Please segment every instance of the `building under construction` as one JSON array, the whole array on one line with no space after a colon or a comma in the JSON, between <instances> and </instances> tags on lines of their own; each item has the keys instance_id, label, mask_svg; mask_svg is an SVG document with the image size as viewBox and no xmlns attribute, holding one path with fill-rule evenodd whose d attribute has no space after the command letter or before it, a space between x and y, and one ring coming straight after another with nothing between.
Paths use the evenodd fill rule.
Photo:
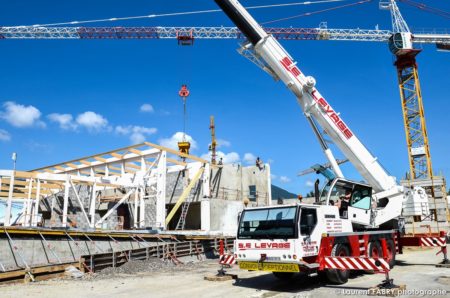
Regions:
<instances>
[{"instance_id":1,"label":"building under construction","mask_svg":"<svg viewBox=\"0 0 450 298\"><path fill-rule=\"evenodd\" d=\"M0 170L1 197L6 203L6 208L0 246L0 268L6 273L12 270L22 275L24 268L79 261L80 257L91 261L82 265L92 270L106 265L103 261L96 262L94 256L107 253L107 263L116 262L115 258L129 254L141 253L143 257L160 256L173 257L203 253L217 246L217 238L234 237L237 229L237 215L246 206L262 206L271 204L271 192L270 167L267 163L262 169L255 166L244 167L238 164L215 165L204 159L150 143L136 145L57 164L27 172L8 170ZM114 255L118 250L120 256Z\"/></svg>"}]
</instances>

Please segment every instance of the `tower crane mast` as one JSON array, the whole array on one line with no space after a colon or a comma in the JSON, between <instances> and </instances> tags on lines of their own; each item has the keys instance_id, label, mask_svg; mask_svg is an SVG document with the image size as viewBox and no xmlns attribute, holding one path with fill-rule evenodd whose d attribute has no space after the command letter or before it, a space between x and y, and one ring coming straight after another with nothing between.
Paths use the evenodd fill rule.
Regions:
<instances>
[{"instance_id":1,"label":"tower crane mast","mask_svg":"<svg viewBox=\"0 0 450 298\"><path fill-rule=\"evenodd\" d=\"M413 47L413 36L406 22L402 16L395 0L390 0L387 2L380 2L379 8L390 10L392 21L392 25L393 33L389 39L389 48L396 58L395 65L396 66L403 116L407 145L410 168L410 179L414 179L433 178L433 174L431 160L424 110L416 57L422 51Z\"/></svg>"}]
</instances>

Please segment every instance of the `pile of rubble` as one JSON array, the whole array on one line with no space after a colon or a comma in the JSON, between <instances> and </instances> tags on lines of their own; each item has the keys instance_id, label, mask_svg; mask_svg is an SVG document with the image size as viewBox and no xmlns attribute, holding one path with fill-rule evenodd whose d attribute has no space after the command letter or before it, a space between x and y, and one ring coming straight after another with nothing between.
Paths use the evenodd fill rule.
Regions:
<instances>
[{"instance_id":1,"label":"pile of rubble","mask_svg":"<svg viewBox=\"0 0 450 298\"><path fill-rule=\"evenodd\" d=\"M193 262L188 262L176 265L172 262L168 260L163 260L155 258L156 259L144 260L131 260L119 267L113 268L114 267L109 267L97 272L93 275L86 278L107 278L112 277L118 275L132 275L140 273L163 272L170 272L182 270L188 270L198 265Z\"/></svg>"}]
</instances>

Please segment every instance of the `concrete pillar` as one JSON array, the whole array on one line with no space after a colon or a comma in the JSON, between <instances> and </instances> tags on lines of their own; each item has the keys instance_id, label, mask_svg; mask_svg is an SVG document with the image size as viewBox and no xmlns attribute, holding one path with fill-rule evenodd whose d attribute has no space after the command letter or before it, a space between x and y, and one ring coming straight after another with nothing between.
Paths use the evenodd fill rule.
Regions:
<instances>
[{"instance_id":1,"label":"concrete pillar","mask_svg":"<svg viewBox=\"0 0 450 298\"><path fill-rule=\"evenodd\" d=\"M10 182L10 186L9 191L7 204L5 213L4 224L6 226L10 226L11 224L11 217L12 203L12 199L14 187L14 179L15 171L12 171L11 173Z\"/></svg>"},{"instance_id":2,"label":"concrete pillar","mask_svg":"<svg viewBox=\"0 0 450 298\"><path fill-rule=\"evenodd\" d=\"M90 226L91 228L95 228L95 216L96 198L96 183L93 183L92 188L91 199L90 203L90 207L89 211L91 219L90 220Z\"/></svg>"},{"instance_id":3,"label":"concrete pillar","mask_svg":"<svg viewBox=\"0 0 450 298\"><path fill-rule=\"evenodd\" d=\"M31 195L32 197L33 179L31 178L29 179L28 190L28 194L27 198L25 202L25 209L24 207L25 212L23 225L28 228L31 224L32 215L31 217L32 208L32 200Z\"/></svg>"},{"instance_id":4,"label":"concrete pillar","mask_svg":"<svg viewBox=\"0 0 450 298\"><path fill-rule=\"evenodd\" d=\"M210 220L211 222L210 213L211 215L210 206L210 200L208 199L203 199L202 198L200 207L201 217L201 230L206 232L210 231L211 224Z\"/></svg>"},{"instance_id":5,"label":"concrete pillar","mask_svg":"<svg viewBox=\"0 0 450 298\"><path fill-rule=\"evenodd\" d=\"M266 201L267 206L270 206L272 203L271 185L271 173L270 164L266 163L268 164L265 164L265 169L267 176L267 183L268 181L267 190L267 203Z\"/></svg>"},{"instance_id":6,"label":"concrete pillar","mask_svg":"<svg viewBox=\"0 0 450 298\"><path fill-rule=\"evenodd\" d=\"M157 182L156 205L156 225L164 230L166 228L165 223L166 212L165 208L166 198L166 182L167 166L166 162L167 152L165 151L161 151L157 167Z\"/></svg>"},{"instance_id":7,"label":"concrete pillar","mask_svg":"<svg viewBox=\"0 0 450 298\"><path fill-rule=\"evenodd\" d=\"M69 192L70 187L69 178L69 174L68 176L67 174L66 179L64 186L64 193L63 210L62 227L67 227L67 218L68 210Z\"/></svg>"},{"instance_id":8,"label":"concrete pillar","mask_svg":"<svg viewBox=\"0 0 450 298\"><path fill-rule=\"evenodd\" d=\"M34 209L33 208L32 226L36 227L38 223L39 210L40 198L40 189L41 183L40 179L37 179L36 193Z\"/></svg>"},{"instance_id":9,"label":"concrete pillar","mask_svg":"<svg viewBox=\"0 0 450 298\"><path fill-rule=\"evenodd\" d=\"M203 181L202 190L204 199L205 198L210 198L211 196L210 185L211 181L210 176L210 165L211 164L207 163L205 164L205 168L202 179Z\"/></svg>"},{"instance_id":10,"label":"concrete pillar","mask_svg":"<svg viewBox=\"0 0 450 298\"><path fill-rule=\"evenodd\" d=\"M140 227L137 225L139 224L138 215L138 207L139 197L138 192L135 192L134 197L134 206L133 213L134 227L136 228Z\"/></svg>"}]
</instances>

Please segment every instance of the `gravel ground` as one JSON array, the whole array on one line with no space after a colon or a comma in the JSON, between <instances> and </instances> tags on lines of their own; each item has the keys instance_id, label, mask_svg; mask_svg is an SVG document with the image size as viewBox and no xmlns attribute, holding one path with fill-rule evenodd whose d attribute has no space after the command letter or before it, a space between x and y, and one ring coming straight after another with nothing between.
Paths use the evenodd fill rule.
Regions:
<instances>
[{"instance_id":1,"label":"gravel ground","mask_svg":"<svg viewBox=\"0 0 450 298\"><path fill-rule=\"evenodd\" d=\"M208 297L296 298L303 297L326 298L339 296L362 297L368 298L366 290L380 283L385 277L380 274L361 275L356 274L352 276L347 284L335 286L324 283L317 277L307 277L300 274L291 280L278 280L271 273L261 272L251 272L240 270L235 266L227 272L237 274L239 279L222 282L213 282L204 280L204 276L216 274L219 268L217 260L209 260L202 262L189 262L195 260L185 260L183 265L176 265L156 260L129 263L126 267L112 269L79 279L50 280L43 282L0 286L0 297L16 298L21 297L71 298L88 297L92 298L115 297L131 297L136 298L159 297L193 297ZM436 268L435 264L441 261L442 255L436 256L437 249L428 250L409 250L403 255L398 256L397 266L391 271L391 276L396 284L403 284L412 292L402 297L430 297L435 290L434 297L450 297L450 268Z\"/></svg>"}]
</instances>

